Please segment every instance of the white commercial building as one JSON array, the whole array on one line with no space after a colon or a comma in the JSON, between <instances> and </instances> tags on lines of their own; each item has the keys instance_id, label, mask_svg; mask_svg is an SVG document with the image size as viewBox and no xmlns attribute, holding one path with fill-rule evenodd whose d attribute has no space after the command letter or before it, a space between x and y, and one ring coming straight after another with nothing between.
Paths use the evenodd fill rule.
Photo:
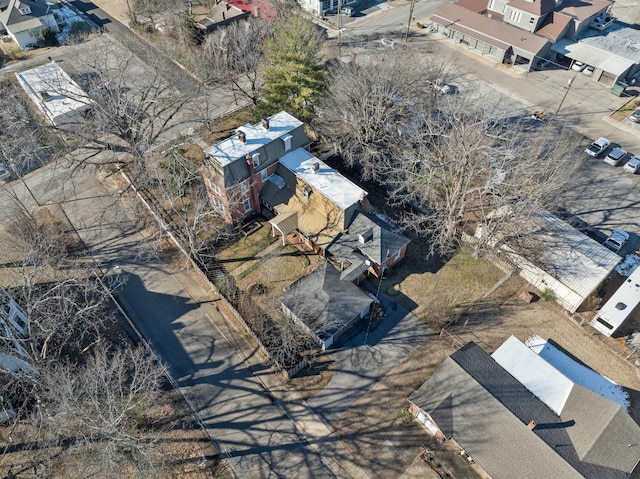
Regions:
<instances>
[{"instance_id":1,"label":"white commercial building","mask_svg":"<svg viewBox=\"0 0 640 479\"><path fill-rule=\"evenodd\" d=\"M68 129L76 127L82 123L82 113L90 107L92 102L84 91L56 62L51 62L16 74L17 79L30 98L51 124L57 127Z\"/></svg>"}]
</instances>

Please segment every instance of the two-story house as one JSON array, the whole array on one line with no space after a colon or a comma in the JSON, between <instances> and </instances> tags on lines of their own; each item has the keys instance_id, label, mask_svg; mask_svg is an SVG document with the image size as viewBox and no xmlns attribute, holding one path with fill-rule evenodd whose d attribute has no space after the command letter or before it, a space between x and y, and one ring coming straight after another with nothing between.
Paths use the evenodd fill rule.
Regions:
<instances>
[{"instance_id":1,"label":"two-story house","mask_svg":"<svg viewBox=\"0 0 640 479\"><path fill-rule=\"evenodd\" d=\"M567 67L575 60L589 66L584 71L595 80L610 86L619 79L628 79L640 74L640 55L628 46L640 41L640 32L623 25L616 24L610 12L613 2L609 0L460 0L454 3L444 2L431 17L431 31L471 51L500 63L513 64L527 71L539 67L545 60L560 61ZM606 36L606 41L598 41Z\"/></svg>"},{"instance_id":2,"label":"two-story house","mask_svg":"<svg viewBox=\"0 0 640 479\"><path fill-rule=\"evenodd\" d=\"M42 27L46 27L55 32L59 32L58 20L56 17L56 11L52 5L43 1L37 0L0 0L0 24L11 38L23 49L29 45L38 43L38 37Z\"/></svg>"},{"instance_id":3,"label":"two-story house","mask_svg":"<svg viewBox=\"0 0 640 479\"><path fill-rule=\"evenodd\" d=\"M331 259L345 277L356 279L367 270L378 276L405 256L409 240L386 222L372 214L373 210L367 199L367 192L306 150L312 141L305 134L302 122L285 112L281 112L254 125L248 124L238 129L235 135L207 148L203 174L211 203L214 209L229 222L238 222L251 215L263 212L271 218L272 234L281 236L284 244L289 235L295 235L297 242L304 242L318 253Z\"/></svg>"},{"instance_id":4,"label":"two-story house","mask_svg":"<svg viewBox=\"0 0 640 479\"><path fill-rule=\"evenodd\" d=\"M218 213L229 222L236 222L261 210L260 192L270 176L275 172L280 160L285 154L298 148L307 148L311 143L303 128L303 123L284 111L253 125L247 124L239 128L235 135L216 144L205 150L206 162L203 174L211 203Z\"/></svg>"}]
</instances>

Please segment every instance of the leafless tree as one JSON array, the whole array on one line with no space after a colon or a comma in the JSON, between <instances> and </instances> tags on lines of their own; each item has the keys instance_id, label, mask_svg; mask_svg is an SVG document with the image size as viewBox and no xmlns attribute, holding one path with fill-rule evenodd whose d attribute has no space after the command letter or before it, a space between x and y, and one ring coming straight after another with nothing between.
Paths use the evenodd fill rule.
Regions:
<instances>
[{"instance_id":1,"label":"leafless tree","mask_svg":"<svg viewBox=\"0 0 640 479\"><path fill-rule=\"evenodd\" d=\"M205 264L213 259L216 244L234 236L234 228L226 223L211 205L196 160L185 155L183 150L178 146L166 150L164 160L157 169L153 170L153 174L157 175L159 187L154 190L159 196L158 200L168 209L167 219L193 259L201 264Z\"/></svg>"},{"instance_id":2,"label":"leafless tree","mask_svg":"<svg viewBox=\"0 0 640 479\"><path fill-rule=\"evenodd\" d=\"M255 106L259 100L259 93L263 85L261 74L261 69L264 65L265 61L263 42L271 34L272 25L264 20L251 16L248 20L237 21L216 30L207 36L202 46L202 59L200 63L203 70L202 75L209 82L225 84L241 99L248 100Z\"/></svg>"},{"instance_id":3,"label":"leafless tree","mask_svg":"<svg viewBox=\"0 0 640 479\"><path fill-rule=\"evenodd\" d=\"M110 318L107 293L92 273L93 264L74 254L74 250L80 247L78 239L73 231L61 221L55 218L46 207L40 207L33 213L26 210L21 206L17 206L12 215L12 219L5 228L7 234L3 242L4 257L14 260L4 265L5 277L12 283L11 294L25 312L29 320L28 340L25 347L33 363L44 363L81 350L89 344L99 340L102 323Z\"/></svg>"},{"instance_id":4,"label":"leafless tree","mask_svg":"<svg viewBox=\"0 0 640 479\"><path fill-rule=\"evenodd\" d=\"M161 452L158 446L158 435L143 433L154 426L147 419L147 411L157 398L164 380L164 371L144 347L111 349L101 344L93 348L83 363L79 364L68 362L55 365L43 376L43 386L42 401L37 412L48 428L58 436L60 442L66 444L65 454L74 454L79 450L91 453L92 461L83 461L77 465L81 476L99 474L103 477L122 477L128 475L127 471L137 470L141 477L148 477L155 465L162 462Z\"/></svg>"},{"instance_id":5,"label":"leafless tree","mask_svg":"<svg viewBox=\"0 0 640 479\"><path fill-rule=\"evenodd\" d=\"M127 0L127 9L130 20L134 25L138 25L148 23L155 29L158 18L170 11L175 11L180 8L184 10L184 4L175 0Z\"/></svg>"},{"instance_id":6,"label":"leafless tree","mask_svg":"<svg viewBox=\"0 0 640 479\"><path fill-rule=\"evenodd\" d=\"M34 126L34 121L24 100L23 90L15 83L4 79L0 83L0 128L2 132L2 140L0 144L0 163L9 173L13 178L18 177L48 162L56 153L64 153L65 148L61 140L52 135L47 135L45 130Z\"/></svg>"},{"instance_id":7,"label":"leafless tree","mask_svg":"<svg viewBox=\"0 0 640 479\"><path fill-rule=\"evenodd\" d=\"M473 234L476 224L490 222L492 228L515 226L514 231L524 231L514 225L527 220L536 207L555 208L579 165L572 154L576 135L556 123L543 124L527 118L509 116L495 106L479 107L490 103L485 99L462 95L444 95L434 86L441 77L445 83L453 74L450 65L426 64L426 71L412 72L417 66L399 54L397 58L378 63L348 64L338 68L319 123L321 130L336 138L337 148L348 165L357 165L364 177L385 186L393 203L403 212L402 225L430 238L432 247L430 253L447 253L457 249L462 231ZM490 212L509 204L509 215L490 216Z\"/></svg>"},{"instance_id":8,"label":"leafless tree","mask_svg":"<svg viewBox=\"0 0 640 479\"><path fill-rule=\"evenodd\" d=\"M89 62L83 61L68 67L88 94L78 98L90 107L83 118L79 118L75 128L68 128L67 135L71 134L76 147L82 147L90 153L88 157L93 158L92 154L101 153L101 162L106 161L104 151L119 154L116 162L128 162L139 175L145 171L145 164L151 157L154 147L178 135L178 129L191 120L182 114L184 106L199 93L186 88L180 90L175 88L166 81L160 68L153 66L147 68L137 63L132 55L120 57L108 49L99 46L90 52ZM173 135L168 131L173 128L177 130Z\"/></svg>"}]
</instances>

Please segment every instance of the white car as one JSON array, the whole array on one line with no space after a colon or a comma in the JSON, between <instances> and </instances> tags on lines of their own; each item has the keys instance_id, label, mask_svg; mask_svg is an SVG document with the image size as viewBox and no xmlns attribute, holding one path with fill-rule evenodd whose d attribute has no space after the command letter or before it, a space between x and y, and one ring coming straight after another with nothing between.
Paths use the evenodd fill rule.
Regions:
<instances>
[{"instance_id":1,"label":"white car","mask_svg":"<svg viewBox=\"0 0 640 479\"><path fill-rule=\"evenodd\" d=\"M633 174L640 172L640 157L638 156L634 156L630 158L630 160L623 166L624 170L629 172Z\"/></svg>"},{"instance_id":2,"label":"white car","mask_svg":"<svg viewBox=\"0 0 640 479\"><path fill-rule=\"evenodd\" d=\"M389 39L385 38L383 38L379 40L380 44L386 47L391 47L391 48L395 47L395 46L397 42L394 40Z\"/></svg>"},{"instance_id":3,"label":"white car","mask_svg":"<svg viewBox=\"0 0 640 479\"><path fill-rule=\"evenodd\" d=\"M575 71L581 71L584 69L586 65L582 62L578 61L576 61L571 65L571 69Z\"/></svg>"},{"instance_id":4,"label":"white car","mask_svg":"<svg viewBox=\"0 0 640 479\"><path fill-rule=\"evenodd\" d=\"M614 229L610 236L606 239L603 245L615 252L619 252L629 239L629 234L621 229Z\"/></svg>"},{"instance_id":5,"label":"white car","mask_svg":"<svg viewBox=\"0 0 640 479\"><path fill-rule=\"evenodd\" d=\"M595 68L592 66L586 66L586 68L581 72L587 76L592 76Z\"/></svg>"},{"instance_id":6,"label":"white car","mask_svg":"<svg viewBox=\"0 0 640 479\"><path fill-rule=\"evenodd\" d=\"M604 162L613 166L617 166L622 163L627 154L625 150L619 147L616 147L605 157Z\"/></svg>"},{"instance_id":7,"label":"white car","mask_svg":"<svg viewBox=\"0 0 640 479\"><path fill-rule=\"evenodd\" d=\"M594 141L584 152L591 156L597 157L606 150L609 146L611 142L607 139L601 137Z\"/></svg>"}]
</instances>

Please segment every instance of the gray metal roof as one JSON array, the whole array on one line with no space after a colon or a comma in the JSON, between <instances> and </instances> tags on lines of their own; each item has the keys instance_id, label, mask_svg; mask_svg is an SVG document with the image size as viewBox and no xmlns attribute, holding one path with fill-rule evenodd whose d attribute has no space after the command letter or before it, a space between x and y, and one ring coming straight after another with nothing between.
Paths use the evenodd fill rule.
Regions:
<instances>
[{"instance_id":1,"label":"gray metal roof","mask_svg":"<svg viewBox=\"0 0 640 479\"><path fill-rule=\"evenodd\" d=\"M410 243L409 239L400 233L395 231L389 224L378 217L358 211L349 226L348 231L337 236L327 249L336 257L354 262L358 256L355 252L360 252L378 264L383 263L388 257L392 256L404 246ZM359 239L363 239L364 243Z\"/></svg>"},{"instance_id":2,"label":"gray metal roof","mask_svg":"<svg viewBox=\"0 0 640 479\"><path fill-rule=\"evenodd\" d=\"M473 342L469 343L446 360L419 389L408 399L430 415L445 434L451 436L495 479L556 477L561 478L583 477L597 479L628 479L627 460L619 462L615 453L607 460L607 449L613 440L617 442L616 451L622 453L620 445L628 446L627 435L635 436L633 424L624 422L615 414L606 414L613 406L606 406L604 418L593 419L600 413L601 397L576 385L576 394L560 418ZM532 419L538 425L532 432L526 426ZM599 423L600 435L594 436L594 422ZM622 434L615 429L621 425L630 429Z\"/></svg>"},{"instance_id":3,"label":"gray metal roof","mask_svg":"<svg viewBox=\"0 0 640 479\"><path fill-rule=\"evenodd\" d=\"M341 281L339 272L326 261L318 269L294 283L286 293L280 297L280 302L285 306L323 340L329 337L359 314L364 309L374 301L357 286L348 281Z\"/></svg>"}]
</instances>

